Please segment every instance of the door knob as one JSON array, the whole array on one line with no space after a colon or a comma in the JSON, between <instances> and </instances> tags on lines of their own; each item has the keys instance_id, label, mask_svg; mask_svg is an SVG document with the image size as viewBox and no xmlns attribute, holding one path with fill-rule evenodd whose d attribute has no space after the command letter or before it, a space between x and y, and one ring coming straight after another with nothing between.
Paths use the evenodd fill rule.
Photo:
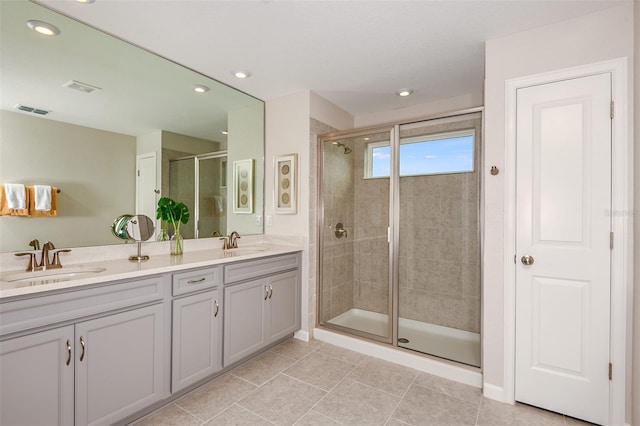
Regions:
<instances>
[{"instance_id":1,"label":"door knob","mask_svg":"<svg viewBox=\"0 0 640 426\"><path fill-rule=\"evenodd\" d=\"M522 265L523 264L529 266L533 264L534 263L534 259L532 256L526 255L521 258Z\"/></svg>"}]
</instances>

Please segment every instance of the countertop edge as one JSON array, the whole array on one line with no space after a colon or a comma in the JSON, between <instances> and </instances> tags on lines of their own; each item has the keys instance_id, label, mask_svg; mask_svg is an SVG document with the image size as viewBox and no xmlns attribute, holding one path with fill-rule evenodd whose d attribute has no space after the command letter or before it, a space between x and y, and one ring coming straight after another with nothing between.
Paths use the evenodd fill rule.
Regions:
<instances>
[{"instance_id":1,"label":"countertop edge","mask_svg":"<svg viewBox=\"0 0 640 426\"><path fill-rule=\"evenodd\" d=\"M179 256L173 256L168 254L152 256L148 261L138 262L121 259L98 261L76 264L69 264L68 268L80 266L99 267L106 268L105 271L75 279L57 280L32 280L40 283L35 285L25 282L14 283L0 280L0 303L5 303L13 300L48 295L56 292L77 289L81 287L130 279L137 279L155 275L182 271L191 269L259 259L283 254L300 252L304 249L300 246L271 244L260 244L261 249L266 250L246 253L230 250L225 252L220 249L212 249L186 252ZM23 272L25 271L3 271L3 276L13 273ZM243 248L245 250L253 248L251 247Z\"/></svg>"}]
</instances>

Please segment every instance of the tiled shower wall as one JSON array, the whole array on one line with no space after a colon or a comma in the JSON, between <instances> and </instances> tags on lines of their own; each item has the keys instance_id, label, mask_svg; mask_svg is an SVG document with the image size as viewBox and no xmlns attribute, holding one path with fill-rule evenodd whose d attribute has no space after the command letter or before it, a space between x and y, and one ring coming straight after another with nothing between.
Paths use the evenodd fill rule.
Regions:
<instances>
[{"instance_id":1,"label":"tiled shower wall","mask_svg":"<svg viewBox=\"0 0 640 426\"><path fill-rule=\"evenodd\" d=\"M399 316L405 318L475 332L480 330L480 261L479 242L479 165L481 142L481 119L476 119L401 130L401 138L472 128L476 130L475 145L474 172L451 174L429 175L400 178L400 263Z\"/></svg>"},{"instance_id":2,"label":"tiled shower wall","mask_svg":"<svg viewBox=\"0 0 640 426\"><path fill-rule=\"evenodd\" d=\"M323 178L324 212L324 227L322 231L324 245L323 250L322 280L323 284L323 305L321 315L323 321L334 317L352 308L353 304L354 272L354 244L353 240L354 182L353 176L354 160L353 154L345 154L343 148L329 143L324 143ZM347 237L337 238L335 234L335 227L336 223L342 223L347 232ZM344 144L353 150L353 142L345 139Z\"/></svg>"}]
</instances>

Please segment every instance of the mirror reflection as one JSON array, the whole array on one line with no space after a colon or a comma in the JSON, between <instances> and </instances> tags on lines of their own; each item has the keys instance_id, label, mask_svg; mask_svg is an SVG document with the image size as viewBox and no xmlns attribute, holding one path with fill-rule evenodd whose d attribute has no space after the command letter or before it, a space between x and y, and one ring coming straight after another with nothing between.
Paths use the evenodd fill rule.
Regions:
<instances>
[{"instance_id":1,"label":"mirror reflection","mask_svg":"<svg viewBox=\"0 0 640 426\"><path fill-rule=\"evenodd\" d=\"M109 231L114 218L125 210L153 218L156 230L161 229L155 215L157 200L164 195L188 205L193 218L183 230L184 238L202 238L227 233L228 229L238 230L241 234L257 234L263 231L255 219L263 210L264 102L31 2L21 1L0 2L2 48L0 62L1 109L0 114L0 183L44 184L59 187L57 217L20 217L4 216L0 218L0 251L24 250L35 235L68 247L113 244L118 242ZM249 213L233 213L232 163L254 159L253 210ZM47 37L26 26L29 20L49 22L60 30L60 35Z\"/></svg>"}]
</instances>

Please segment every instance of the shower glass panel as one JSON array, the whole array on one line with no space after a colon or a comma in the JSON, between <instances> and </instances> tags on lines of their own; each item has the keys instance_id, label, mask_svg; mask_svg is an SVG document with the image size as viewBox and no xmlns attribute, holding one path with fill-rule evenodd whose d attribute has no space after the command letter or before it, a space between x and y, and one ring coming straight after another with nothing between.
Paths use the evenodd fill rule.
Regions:
<instances>
[{"instance_id":1,"label":"shower glass panel","mask_svg":"<svg viewBox=\"0 0 640 426\"><path fill-rule=\"evenodd\" d=\"M226 235L227 211L227 155L225 150L201 155L169 160L169 196L178 202L182 202L188 207L191 214L188 224L181 226L181 233L185 239L211 237L221 235Z\"/></svg>"},{"instance_id":2,"label":"shower glass panel","mask_svg":"<svg viewBox=\"0 0 640 426\"><path fill-rule=\"evenodd\" d=\"M189 158L174 160L170 160L169 167L169 196L177 202L182 202L188 207L190 212L194 212L195 198L195 163L193 157ZM184 239L191 239L195 237L194 226L192 221L188 226L181 226L180 231Z\"/></svg>"},{"instance_id":3,"label":"shower glass panel","mask_svg":"<svg viewBox=\"0 0 640 426\"><path fill-rule=\"evenodd\" d=\"M199 159L198 164L199 171L198 188L198 222L197 237L202 238L225 235L227 235L226 226L226 200L227 196L226 179L226 157Z\"/></svg>"},{"instance_id":4,"label":"shower glass panel","mask_svg":"<svg viewBox=\"0 0 640 426\"><path fill-rule=\"evenodd\" d=\"M390 153L388 149L373 153L367 150L371 143L389 146L391 127L363 133L355 133L346 138L323 138L320 143L321 173L321 197L319 215L321 222L319 233L321 267L319 273L321 288L319 296L319 320L322 325L365 337L390 343L392 334L388 236L390 196L388 172L390 168ZM365 162L374 162L377 170L387 170L387 177L373 177L365 172Z\"/></svg>"},{"instance_id":5,"label":"shower glass panel","mask_svg":"<svg viewBox=\"0 0 640 426\"><path fill-rule=\"evenodd\" d=\"M400 126L399 157L399 232L398 346L478 367L480 366L480 304L479 181L479 164L482 132L480 112L408 124Z\"/></svg>"}]
</instances>

